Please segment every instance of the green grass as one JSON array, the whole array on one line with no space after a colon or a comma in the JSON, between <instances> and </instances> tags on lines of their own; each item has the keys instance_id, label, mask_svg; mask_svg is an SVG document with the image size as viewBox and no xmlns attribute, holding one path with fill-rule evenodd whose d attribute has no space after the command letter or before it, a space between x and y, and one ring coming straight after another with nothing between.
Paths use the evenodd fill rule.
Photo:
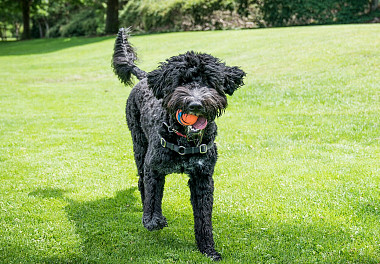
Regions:
<instances>
[{"instance_id":1,"label":"green grass","mask_svg":"<svg viewBox=\"0 0 380 264\"><path fill-rule=\"evenodd\" d=\"M131 40L138 50L141 68L152 71L161 60L188 50L204 51L220 57L230 65L239 65L247 72L246 85L229 98L229 110L217 121L219 128L218 143L220 156L215 171L215 201L213 218L216 247L224 257L223 263L380 263L380 69L380 27L376 25L344 25L232 31L180 33L137 36ZM130 88L121 86L109 67L114 38L74 38L0 43L0 263L204 263L211 262L197 251L194 239L192 214L186 175L171 175L167 177L163 207L170 226L159 232L146 232L141 223L141 210L130 135L125 124L124 107Z\"/></svg>"}]
</instances>

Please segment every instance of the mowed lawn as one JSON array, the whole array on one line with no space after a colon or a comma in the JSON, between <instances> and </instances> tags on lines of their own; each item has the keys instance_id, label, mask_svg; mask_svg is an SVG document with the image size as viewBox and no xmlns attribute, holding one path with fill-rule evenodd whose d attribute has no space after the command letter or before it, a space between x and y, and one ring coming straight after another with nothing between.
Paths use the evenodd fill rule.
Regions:
<instances>
[{"instance_id":1,"label":"mowed lawn","mask_svg":"<svg viewBox=\"0 0 380 264\"><path fill-rule=\"evenodd\" d=\"M227 112L217 120L219 157L215 172L215 194L213 219L216 247L222 254L224 263L380 263L380 25L343 25L228 31L179 33L134 36L131 41L138 51L140 68L152 71L160 61L188 50L194 50L213 54L230 65L240 65L247 73L246 84L230 98ZM142 211L130 135L125 122L125 101L131 89L120 84L110 68L114 37L53 39L0 43L0 263L207 263L212 262L197 251L194 237L192 213L186 175L173 174L167 177L163 205L163 211L170 225L162 231L148 232L141 224Z\"/></svg>"}]
</instances>

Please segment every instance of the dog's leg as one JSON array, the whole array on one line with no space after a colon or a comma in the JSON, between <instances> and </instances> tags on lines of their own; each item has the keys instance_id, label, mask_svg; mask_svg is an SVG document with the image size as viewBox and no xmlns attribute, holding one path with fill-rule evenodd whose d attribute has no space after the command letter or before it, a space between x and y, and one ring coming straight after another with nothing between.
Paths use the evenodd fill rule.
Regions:
<instances>
[{"instance_id":1,"label":"dog's leg","mask_svg":"<svg viewBox=\"0 0 380 264\"><path fill-rule=\"evenodd\" d=\"M134 145L133 143L134 155L136 164L138 172L139 177L139 181L138 185L141 196L141 200L143 204L145 199L144 182L144 162L148 144L144 134L143 134L141 129L137 128L132 132Z\"/></svg>"},{"instance_id":2,"label":"dog's leg","mask_svg":"<svg viewBox=\"0 0 380 264\"><path fill-rule=\"evenodd\" d=\"M133 145L135 161L137 168L139 177L139 181L138 186L141 196L141 200L143 204L145 199L144 182L144 165L145 157L147 150L147 146L148 144L146 139L145 136L142 131L140 127L136 127L132 130L133 140Z\"/></svg>"},{"instance_id":3,"label":"dog's leg","mask_svg":"<svg viewBox=\"0 0 380 264\"><path fill-rule=\"evenodd\" d=\"M140 113L139 108L135 102L136 92L132 89L131 95L128 99L126 107L126 114L128 126L131 132L133 142L133 146L135 162L137 167L139 177L139 183L138 185L141 196L142 203L144 203L145 198L144 191L144 166L145 158L148 146L148 142L140 123L140 117L141 117Z\"/></svg>"},{"instance_id":4,"label":"dog's leg","mask_svg":"<svg viewBox=\"0 0 380 264\"><path fill-rule=\"evenodd\" d=\"M190 176L189 185L191 192L191 201L193 208L194 220L195 236L198 247L201 252L214 260L221 260L221 255L216 251L214 247L214 243L212 231L212 219L213 197L214 185L212 175L198 175L194 177Z\"/></svg>"},{"instance_id":5,"label":"dog's leg","mask_svg":"<svg viewBox=\"0 0 380 264\"><path fill-rule=\"evenodd\" d=\"M143 203L144 205L145 195L144 186L144 182L143 175L140 175L139 181L138 184L138 188L140 192L141 198L142 205Z\"/></svg>"},{"instance_id":6,"label":"dog's leg","mask_svg":"<svg viewBox=\"0 0 380 264\"><path fill-rule=\"evenodd\" d=\"M167 224L166 218L162 214L162 207L161 209L164 187L165 179L165 175L160 175L156 172L149 170L145 170L144 181L144 193L145 195L143 205L143 219L142 219L144 227L150 231L154 230L158 230L164 228Z\"/></svg>"}]
</instances>

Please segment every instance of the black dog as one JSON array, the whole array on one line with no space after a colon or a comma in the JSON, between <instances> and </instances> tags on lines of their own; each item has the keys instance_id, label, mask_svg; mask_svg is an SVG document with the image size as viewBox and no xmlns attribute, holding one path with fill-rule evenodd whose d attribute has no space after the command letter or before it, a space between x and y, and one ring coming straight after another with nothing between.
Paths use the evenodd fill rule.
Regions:
<instances>
[{"instance_id":1,"label":"black dog","mask_svg":"<svg viewBox=\"0 0 380 264\"><path fill-rule=\"evenodd\" d=\"M150 231L164 228L167 224L166 218L162 214L161 204L164 190L165 176L172 173L185 173L189 175L189 184L194 217L195 237L199 250L214 260L221 260L220 254L215 250L212 231L212 215L214 183L212 178L217 158L217 148L214 142L217 132L217 127L214 120L222 114L227 106L226 94L232 95L237 88L243 85L244 72L237 67L229 67L213 56L206 54L202 54L191 51L181 55L172 57L160 65L158 69L147 73L138 68L134 63L137 58L133 48L128 42L128 29L120 29L115 42L113 58L113 69L123 84L131 84L131 74L135 75L140 81L132 90L127 101L126 112L128 126L132 134L134 154L139 176L139 188L143 205L143 225ZM187 124L179 115L195 115L196 122L192 125L182 126L180 122Z\"/></svg>"}]
</instances>

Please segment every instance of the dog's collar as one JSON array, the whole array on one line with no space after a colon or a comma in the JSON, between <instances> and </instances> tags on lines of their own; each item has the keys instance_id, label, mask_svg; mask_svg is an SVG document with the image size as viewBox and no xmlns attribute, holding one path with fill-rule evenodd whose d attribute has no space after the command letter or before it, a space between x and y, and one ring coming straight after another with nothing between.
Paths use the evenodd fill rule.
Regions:
<instances>
[{"instance_id":1,"label":"dog's collar","mask_svg":"<svg viewBox=\"0 0 380 264\"><path fill-rule=\"evenodd\" d=\"M193 147L189 147L179 146L172 143L168 142L161 136L160 137L160 142L162 147L170 149L176 152L181 155L194 154L204 154L215 144L212 142L211 141L208 145L204 144L199 145L201 146Z\"/></svg>"}]
</instances>

